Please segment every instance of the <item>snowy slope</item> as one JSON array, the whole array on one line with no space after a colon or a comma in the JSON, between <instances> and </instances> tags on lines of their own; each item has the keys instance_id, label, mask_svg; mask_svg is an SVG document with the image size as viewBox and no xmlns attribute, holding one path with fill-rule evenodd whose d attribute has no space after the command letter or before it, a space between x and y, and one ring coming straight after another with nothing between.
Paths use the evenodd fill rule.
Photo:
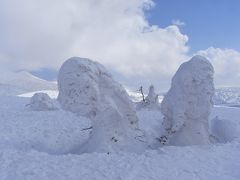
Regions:
<instances>
[{"instance_id":1,"label":"snowy slope","mask_svg":"<svg viewBox=\"0 0 240 180\"><path fill-rule=\"evenodd\" d=\"M96 153L92 154L74 155L72 154L59 156L55 155L50 155L46 153L40 153L35 151L23 152L15 150L3 150L1 153L1 164L0 175L1 179L16 180L80 180L78 179L88 180L161 180L159 179L170 180L239 180L240 176L240 170L239 172L240 163L239 159L240 153L239 149L240 147L239 142L222 146L202 147L186 147L182 148L176 147L168 147L158 150L150 151L140 155L134 154L118 153L120 154L102 154Z\"/></svg>"},{"instance_id":2,"label":"snowy slope","mask_svg":"<svg viewBox=\"0 0 240 180\"><path fill-rule=\"evenodd\" d=\"M151 147L142 154L126 153L105 153L73 154L72 152L88 138L89 130L82 130L90 126L88 119L83 118L62 110L50 111L32 111L24 105L29 103L30 98L14 97L0 97L0 179L3 180L79 180L79 179L90 180L94 179L99 180L147 180L151 179L156 180L162 179L177 180L210 180L214 179L223 180L240 180L240 140L237 139L230 143L207 146L167 147L161 148ZM148 137L157 136L161 129L161 123L162 117L159 111L142 110L137 113L140 120L140 127L148 132ZM227 120L236 122L237 126L240 125L240 108L215 107L211 115L211 118L218 116Z\"/></svg>"},{"instance_id":3,"label":"snowy slope","mask_svg":"<svg viewBox=\"0 0 240 180\"><path fill-rule=\"evenodd\" d=\"M219 105L236 106L240 106L240 87L222 87L224 88L220 88L216 89L214 99L214 104Z\"/></svg>"},{"instance_id":4,"label":"snowy slope","mask_svg":"<svg viewBox=\"0 0 240 180\"><path fill-rule=\"evenodd\" d=\"M133 102L138 102L142 101L142 94L138 91L134 91L129 89L125 87L126 90L128 94ZM163 98L163 94L161 92L158 97L159 98L159 102L161 102ZM147 94L144 94L145 99L147 96Z\"/></svg>"},{"instance_id":5,"label":"snowy slope","mask_svg":"<svg viewBox=\"0 0 240 180\"><path fill-rule=\"evenodd\" d=\"M4 73L0 78L0 96L12 95L16 95L25 93L33 91L46 90L57 90L57 84L54 82L50 82L36 77L29 73L25 71L20 71L22 72L14 72Z\"/></svg>"}]
</instances>

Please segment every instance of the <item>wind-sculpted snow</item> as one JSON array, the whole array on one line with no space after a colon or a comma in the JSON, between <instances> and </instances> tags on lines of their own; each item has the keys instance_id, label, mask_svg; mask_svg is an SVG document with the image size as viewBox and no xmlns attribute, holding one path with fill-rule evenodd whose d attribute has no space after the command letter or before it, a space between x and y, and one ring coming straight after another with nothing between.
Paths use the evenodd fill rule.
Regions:
<instances>
[{"instance_id":1,"label":"wind-sculpted snow","mask_svg":"<svg viewBox=\"0 0 240 180\"><path fill-rule=\"evenodd\" d=\"M154 105L158 104L159 100L158 102L158 96L155 92L154 87L152 84L149 88L149 92L147 97L146 98L146 103L148 103L150 105Z\"/></svg>"},{"instance_id":2,"label":"wind-sculpted snow","mask_svg":"<svg viewBox=\"0 0 240 180\"><path fill-rule=\"evenodd\" d=\"M31 98L30 103L29 105L32 110L41 111L54 110L58 109L57 103L48 96L48 94L44 93L35 93Z\"/></svg>"},{"instance_id":3,"label":"wind-sculpted snow","mask_svg":"<svg viewBox=\"0 0 240 180\"><path fill-rule=\"evenodd\" d=\"M58 99L63 108L72 112L91 118L93 126L93 131L89 141L84 148L88 151L101 151L103 150L102 146L105 146L104 150L108 149L110 151L113 149L129 150L129 146L131 143L136 145L137 143L144 144L137 139L138 133L137 131L138 127L138 119L133 105L128 95L122 86L112 79L112 77L101 64L88 59L75 57L65 62L60 69L58 79L59 94ZM107 133L104 132L111 129L113 129ZM126 148L123 148L123 144L125 144ZM94 148L91 144L95 144ZM114 143L114 147L112 147Z\"/></svg>"},{"instance_id":4,"label":"wind-sculpted snow","mask_svg":"<svg viewBox=\"0 0 240 180\"><path fill-rule=\"evenodd\" d=\"M169 143L173 145L182 145L205 144L209 144L208 117L211 111L212 105L212 98L214 94L214 89L213 78L214 70L212 66L208 60L203 57L199 56L194 56L191 60L182 64L174 76L172 80L171 88L165 96L162 102L161 109L164 116L164 123L166 131L165 139L169 140Z\"/></svg>"}]
</instances>

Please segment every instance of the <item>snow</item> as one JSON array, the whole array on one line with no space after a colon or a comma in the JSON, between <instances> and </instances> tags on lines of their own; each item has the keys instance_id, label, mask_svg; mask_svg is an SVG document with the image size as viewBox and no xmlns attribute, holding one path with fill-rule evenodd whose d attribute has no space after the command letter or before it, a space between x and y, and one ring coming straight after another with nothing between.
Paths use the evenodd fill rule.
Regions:
<instances>
[{"instance_id":1,"label":"snow","mask_svg":"<svg viewBox=\"0 0 240 180\"><path fill-rule=\"evenodd\" d=\"M38 151L42 151L55 154L69 153L73 150L78 147L79 143L84 142L88 138L89 134L81 129L90 126L90 121L83 117L77 117L71 113L62 110L48 111L32 111L26 106L30 100L29 98L11 97L1 97L0 100L1 101L0 106L1 111L0 114L0 148L4 149L7 147L16 149L25 150L33 149Z\"/></svg>"},{"instance_id":2,"label":"snow","mask_svg":"<svg viewBox=\"0 0 240 180\"><path fill-rule=\"evenodd\" d=\"M17 96L22 97L31 97L36 93L46 93L49 97L53 99L57 99L58 93L59 93L58 90L40 90L42 91L37 91L29 92L17 95Z\"/></svg>"},{"instance_id":3,"label":"snow","mask_svg":"<svg viewBox=\"0 0 240 180\"><path fill-rule=\"evenodd\" d=\"M146 98L146 102L150 105L154 104L158 104L159 100L158 102L158 96L155 92L154 86L152 84L149 88L149 92L147 97Z\"/></svg>"},{"instance_id":4,"label":"snow","mask_svg":"<svg viewBox=\"0 0 240 180\"><path fill-rule=\"evenodd\" d=\"M30 103L28 104L31 109L34 110L39 111L56 110L58 109L58 103L50 98L48 95L49 94L43 93L35 93L31 98Z\"/></svg>"},{"instance_id":5,"label":"snow","mask_svg":"<svg viewBox=\"0 0 240 180\"><path fill-rule=\"evenodd\" d=\"M238 137L240 137L240 112L239 114L240 108L228 107L224 107L218 106L213 109L213 112L210 117L210 128L212 135L214 135L217 139L217 141L223 143L230 142L237 138Z\"/></svg>"},{"instance_id":6,"label":"snow","mask_svg":"<svg viewBox=\"0 0 240 180\"><path fill-rule=\"evenodd\" d=\"M159 96L159 95L155 93L154 87L152 84L149 88L149 90L148 94L144 100L143 99L139 102L134 103L136 104L136 109L139 110L143 108L154 109L160 109Z\"/></svg>"},{"instance_id":7,"label":"snow","mask_svg":"<svg viewBox=\"0 0 240 180\"><path fill-rule=\"evenodd\" d=\"M51 82L41 79L40 79L25 71L21 71L19 72L9 72L7 73L5 72L1 75L0 80L0 96L13 96L21 94L26 93L33 91L50 90L57 90L57 85L55 82Z\"/></svg>"},{"instance_id":8,"label":"snow","mask_svg":"<svg viewBox=\"0 0 240 180\"><path fill-rule=\"evenodd\" d=\"M208 124L208 117L211 111L211 107L213 106L212 99L214 92L213 76L214 72L213 66L211 64L207 59L198 55L193 57L188 61L181 65L172 79L171 88L165 96L162 102L161 107L162 112L164 116L164 123L166 132L163 138L165 138L169 144L174 145L187 145L206 144L210 143L209 139Z\"/></svg>"},{"instance_id":9,"label":"snow","mask_svg":"<svg viewBox=\"0 0 240 180\"><path fill-rule=\"evenodd\" d=\"M92 180L157 180L161 179L178 180L210 180L214 179L223 180L240 180L240 108L221 106L214 106L208 119L210 134L216 138L217 142L205 145L171 146L162 145L159 141L164 132L163 120L164 116L158 108L142 108L135 113L131 106L126 105L129 100L125 90L114 81L113 86L118 89L108 90L113 87L105 86L100 88L105 99L102 103L109 102L108 108L101 109L101 113L97 113L94 118L90 118L64 110L60 108L50 111L46 109L39 111L32 110L28 105L33 95L40 92L48 94L47 102L57 103L56 99L58 92L56 89L47 88L43 87L46 82L39 80L44 83L37 88L31 88L18 91L16 87L20 87L20 83L16 85L8 83L10 89L6 89L6 83L0 89L0 93L7 94L6 90L11 90L11 95L20 95L18 96L0 96L0 180L77 180L81 179ZM131 133L135 133L128 127L124 127L129 124L122 120L125 114L133 111L134 119L137 119L137 125L138 135L146 138L140 139L143 142L145 150L137 144L128 144L120 143L116 146L109 143L108 137L114 137L113 142L117 139L128 138L123 135L127 130L127 135L133 137ZM132 99L141 100L139 94L129 90ZM128 143L133 141L117 141ZM108 83L101 81L101 85ZM36 78L30 77L35 82ZM112 82L111 75L109 81ZM12 90L17 90L13 94ZM134 151L129 151L126 147ZM137 152L138 148L142 150ZM89 128L94 125L93 129ZM117 129L118 133L114 133ZM101 66L101 71L104 71Z\"/></svg>"},{"instance_id":10,"label":"snow","mask_svg":"<svg viewBox=\"0 0 240 180\"><path fill-rule=\"evenodd\" d=\"M82 115L91 119L92 121L93 130L89 140L83 149L80 149L81 152L107 152L123 150L130 151L140 150L140 149L144 148L144 144L137 138L138 136L137 128L138 130L138 120L134 106L124 88L118 83L114 81L112 77L102 65L94 61L85 58L73 57L64 62L60 69L58 77L58 82L59 92L58 99L63 109Z\"/></svg>"},{"instance_id":11,"label":"snow","mask_svg":"<svg viewBox=\"0 0 240 180\"><path fill-rule=\"evenodd\" d=\"M240 161L237 161L240 154L239 149L239 144L228 144L223 147L219 146L215 146L208 148L189 147L179 148L169 147L154 151L144 153L140 155L127 153L111 154L101 153L85 154L80 156L76 155L65 155L59 156L36 152L37 151L24 152L20 152L13 150L1 152L1 166L0 175L3 179L7 179L11 180L15 179L22 180L32 179L37 180L53 179L64 180L92 179L105 180L117 180L121 179L126 180L146 180L150 179L157 180L161 179L180 180L196 180L200 179L209 180L215 179L224 180L238 180L240 176L239 168L240 166ZM226 153L232 151L232 153Z\"/></svg>"},{"instance_id":12,"label":"snow","mask_svg":"<svg viewBox=\"0 0 240 180\"><path fill-rule=\"evenodd\" d=\"M231 143L202 146L191 146L181 147L167 146L160 148L152 147L140 154L123 152L113 153L98 153L72 154L76 149L88 139L89 134L89 130L81 130L91 126L89 120L81 116L77 116L69 112L61 110L53 111L30 111L25 105L29 102L30 98L16 97L0 97L0 117L1 122L0 131L0 177L4 180L48 180L53 179L66 180L90 179L107 180L135 180L133 179L146 180L150 179L157 180L161 179L180 180L186 180L199 179L210 180L214 179L225 180L238 180L240 177L240 144L239 137ZM161 127L161 112L156 110L152 111L143 109L137 113L139 120L139 126L149 133L149 137L156 136ZM214 107L210 119L218 116L219 118L237 122L239 126L240 108Z\"/></svg>"},{"instance_id":13,"label":"snow","mask_svg":"<svg viewBox=\"0 0 240 180\"><path fill-rule=\"evenodd\" d=\"M219 105L232 106L232 107L236 106L240 107L240 87L223 87L216 89L216 91L213 100L215 105Z\"/></svg>"}]
</instances>

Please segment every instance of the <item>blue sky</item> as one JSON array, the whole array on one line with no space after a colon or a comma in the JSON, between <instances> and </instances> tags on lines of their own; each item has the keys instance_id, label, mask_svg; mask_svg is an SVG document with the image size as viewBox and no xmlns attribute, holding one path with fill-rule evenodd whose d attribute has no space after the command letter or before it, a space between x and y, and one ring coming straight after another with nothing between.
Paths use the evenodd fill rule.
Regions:
<instances>
[{"instance_id":1,"label":"blue sky","mask_svg":"<svg viewBox=\"0 0 240 180\"><path fill-rule=\"evenodd\" d=\"M238 0L155 0L155 7L148 12L147 13L148 21L152 24L156 24L161 27L165 27L172 23L173 19L182 21L186 24L180 27L182 33L186 34L189 38L188 44L190 47L190 52L195 52L199 50L206 49L211 46L221 48L228 48L235 49L239 51L240 49L240 1Z\"/></svg>"}]
</instances>

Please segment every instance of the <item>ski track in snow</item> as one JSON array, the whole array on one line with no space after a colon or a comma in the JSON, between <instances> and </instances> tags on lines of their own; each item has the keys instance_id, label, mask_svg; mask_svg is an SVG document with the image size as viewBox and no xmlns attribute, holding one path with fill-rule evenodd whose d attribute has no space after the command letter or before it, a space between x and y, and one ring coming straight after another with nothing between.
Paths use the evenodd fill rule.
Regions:
<instances>
[{"instance_id":1,"label":"ski track in snow","mask_svg":"<svg viewBox=\"0 0 240 180\"><path fill-rule=\"evenodd\" d=\"M215 179L222 180L240 180L240 140L237 139L230 143L207 146L198 146L176 147L172 146L160 148L153 150L146 150L143 154L126 153L122 152L118 153L97 153L83 154L79 155L70 153L88 138L88 132L81 129L91 126L89 121L81 117L77 117L71 113L62 110L50 111L32 111L24 105L29 103L30 98L16 97L0 97L0 180L77 180L81 179L86 180L155 180L163 179L170 180L211 180ZM140 120L140 127L148 131L148 137L156 136L161 126L161 119L159 112L147 110L138 111L138 116ZM215 107L211 115L211 119L217 116L234 122L239 126L240 108Z\"/></svg>"}]
</instances>

